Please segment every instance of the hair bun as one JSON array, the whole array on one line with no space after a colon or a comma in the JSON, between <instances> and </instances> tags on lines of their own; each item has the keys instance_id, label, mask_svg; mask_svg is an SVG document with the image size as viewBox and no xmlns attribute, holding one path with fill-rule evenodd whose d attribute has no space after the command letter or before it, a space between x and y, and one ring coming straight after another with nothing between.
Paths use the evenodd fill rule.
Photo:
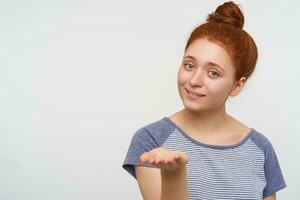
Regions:
<instances>
[{"instance_id":1,"label":"hair bun","mask_svg":"<svg viewBox=\"0 0 300 200\"><path fill-rule=\"evenodd\" d=\"M242 29L244 24L244 16L237 4L236 4L232 1L228 1L230 2L225 2L225 3L217 7L217 8L213 13L209 14L207 18L207 22L219 22L228 24L234 26L234 27Z\"/></svg>"}]
</instances>

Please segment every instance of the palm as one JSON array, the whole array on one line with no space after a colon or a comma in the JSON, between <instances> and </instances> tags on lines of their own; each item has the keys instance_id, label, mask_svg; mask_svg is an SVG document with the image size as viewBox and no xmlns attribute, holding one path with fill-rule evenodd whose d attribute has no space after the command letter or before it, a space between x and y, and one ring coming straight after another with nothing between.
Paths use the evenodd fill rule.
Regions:
<instances>
[{"instance_id":1,"label":"palm","mask_svg":"<svg viewBox=\"0 0 300 200\"><path fill-rule=\"evenodd\" d=\"M157 147L159 148L152 149L151 151L143 153L140 157L139 162L144 163L142 162L147 162L162 169L168 169L170 170L175 169L179 169L185 166L188 162L188 157L186 153L178 151L173 151L166 149L168 148L161 147Z\"/></svg>"}]
</instances>

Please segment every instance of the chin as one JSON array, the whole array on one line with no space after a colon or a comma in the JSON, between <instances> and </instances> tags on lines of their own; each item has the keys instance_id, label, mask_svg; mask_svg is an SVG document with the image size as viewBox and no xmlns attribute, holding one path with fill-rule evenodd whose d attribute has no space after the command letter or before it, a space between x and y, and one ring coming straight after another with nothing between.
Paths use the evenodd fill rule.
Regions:
<instances>
[{"instance_id":1,"label":"chin","mask_svg":"<svg viewBox=\"0 0 300 200\"><path fill-rule=\"evenodd\" d=\"M200 112L205 110L202 104L201 106L198 102L198 104L193 102L185 101L183 101L183 106L186 107L184 108L193 112Z\"/></svg>"}]
</instances>

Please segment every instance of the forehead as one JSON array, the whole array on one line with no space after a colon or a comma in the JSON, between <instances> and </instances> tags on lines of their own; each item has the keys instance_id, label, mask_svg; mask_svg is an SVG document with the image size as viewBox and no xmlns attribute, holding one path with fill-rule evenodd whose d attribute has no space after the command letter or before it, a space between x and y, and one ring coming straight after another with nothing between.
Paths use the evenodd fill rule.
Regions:
<instances>
[{"instance_id":1,"label":"forehead","mask_svg":"<svg viewBox=\"0 0 300 200\"><path fill-rule=\"evenodd\" d=\"M199 64L211 63L215 63L219 65L227 71L234 70L232 60L226 49L219 44L206 39L197 39L190 44L186 51L184 55L184 57L189 56L193 56Z\"/></svg>"}]
</instances>

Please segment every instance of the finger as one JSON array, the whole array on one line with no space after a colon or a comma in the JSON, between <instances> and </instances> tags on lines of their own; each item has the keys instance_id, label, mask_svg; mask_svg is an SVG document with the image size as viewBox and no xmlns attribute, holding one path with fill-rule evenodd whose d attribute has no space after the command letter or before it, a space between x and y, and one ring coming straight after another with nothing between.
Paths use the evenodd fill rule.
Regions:
<instances>
[{"instance_id":1,"label":"finger","mask_svg":"<svg viewBox=\"0 0 300 200\"><path fill-rule=\"evenodd\" d=\"M139 158L139 161L142 162L148 162L152 157L151 153L147 152L143 153Z\"/></svg>"},{"instance_id":2,"label":"finger","mask_svg":"<svg viewBox=\"0 0 300 200\"><path fill-rule=\"evenodd\" d=\"M160 166L165 166L166 164L170 164L170 159L166 158L162 158L156 157L154 160L153 164Z\"/></svg>"},{"instance_id":3,"label":"finger","mask_svg":"<svg viewBox=\"0 0 300 200\"><path fill-rule=\"evenodd\" d=\"M185 157L181 156L176 156L175 159L178 164L178 165L182 165L187 163L187 159Z\"/></svg>"},{"instance_id":4,"label":"finger","mask_svg":"<svg viewBox=\"0 0 300 200\"><path fill-rule=\"evenodd\" d=\"M166 160L162 163L166 165L170 164L170 160Z\"/></svg>"},{"instance_id":5,"label":"finger","mask_svg":"<svg viewBox=\"0 0 300 200\"><path fill-rule=\"evenodd\" d=\"M141 164L147 162L148 162L149 159L147 159L149 158L144 155L143 156L141 155L138 159L138 163Z\"/></svg>"},{"instance_id":6,"label":"finger","mask_svg":"<svg viewBox=\"0 0 300 200\"><path fill-rule=\"evenodd\" d=\"M157 160L154 160L153 164L156 165L161 165L162 163L162 161L155 159Z\"/></svg>"},{"instance_id":7,"label":"finger","mask_svg":"<svg viewBox=\"0 0 300 200\"><path fill-rule=\"evenodd\" d=\"M152 164L156 165L154 166L163 167L167 167L172 165L172 161L168 160L158 160Z\"/></svg>"},{"instance_id":8,"label":"finger","mask_svg":"<svg viewBox=\"0 0 300 200\"><path fill-rule=\"evenodd\" d=\"M164 166L169 167L177 165L176 161L174 160L169 160L165 162L164 165Z\"/></svg>"}]
</instances>

